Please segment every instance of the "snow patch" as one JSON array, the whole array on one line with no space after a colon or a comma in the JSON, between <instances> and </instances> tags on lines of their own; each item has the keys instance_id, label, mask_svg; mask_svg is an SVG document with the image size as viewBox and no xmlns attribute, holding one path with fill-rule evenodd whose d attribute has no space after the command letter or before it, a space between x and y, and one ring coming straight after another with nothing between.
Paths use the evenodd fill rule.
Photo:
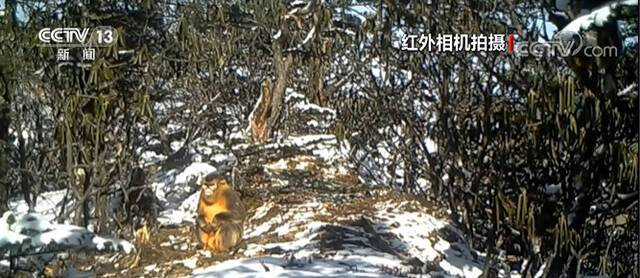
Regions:
<instances>
[{"instance_id":1,"label":"snow patch","mask_svg":"<svg viewBox=\"0 0 640 278\"><path fill-rule=\"evenodd\" d=\"M5 253L10 251L28 254L53 249L58 251L66 249L81 250L112 251L130 253L136 249L132 244L125 240L103 237L99 236L84 228L75 225L50 223L46 217L37 213L22 213L7 210L0 219L0 256L6 255Z\"/></svg>"}]
</instances>

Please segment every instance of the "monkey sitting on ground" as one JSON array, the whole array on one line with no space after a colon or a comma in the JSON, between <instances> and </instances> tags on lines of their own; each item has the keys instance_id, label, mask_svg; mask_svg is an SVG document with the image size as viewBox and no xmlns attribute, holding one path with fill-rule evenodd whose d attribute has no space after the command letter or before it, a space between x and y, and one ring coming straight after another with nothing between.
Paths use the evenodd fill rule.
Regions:
<instances>
[{"instance_id":1,"label":"monkey sitting on ground","mask_svg":"<svg viewBox=\"0 0 640 278\"><path fill-rule=\"evenodd\" d=\"M204 178L201 187L200 197L198 205L195 229L197 238L201 246L215 252L224 252L237 245L242 239L243 229L243 225L246 214L246 210L241 201L237 192L233 190L223 177L215 173L211 173Z\"/></svg>"}]
</instances>

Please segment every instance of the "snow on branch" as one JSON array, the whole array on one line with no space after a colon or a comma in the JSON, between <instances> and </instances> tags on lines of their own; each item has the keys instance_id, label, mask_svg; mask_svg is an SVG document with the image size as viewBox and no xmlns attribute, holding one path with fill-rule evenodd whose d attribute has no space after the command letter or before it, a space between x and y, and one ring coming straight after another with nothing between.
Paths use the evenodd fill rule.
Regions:
<instances>
[{"instance_id":1,"label":"snow on branch","mask_svg":"<svg viewBox=\"0 0 640 278\"><path fill-rule=\"evenodd\" d=\"M601 27L609 22L625 18L632 18L637 17L638 0L627 0L625 1L611 1L603 6L575 19L562 29L558 34L563 34L568 32L573 33L579 33L582 31L590 30L595 27Z\"/></svg>"},{"instance_id":2,"label":"snow on branch","mask_svg":"<svg viewBox=\"0 0 640 278\"><path fill-rule=\"evenodd\" d=\"M617 95L623 97L632 97L634 98L638 96L638 85L635 83L633 83L619 92L618 93Z\"/></svg>"}]
</instances>

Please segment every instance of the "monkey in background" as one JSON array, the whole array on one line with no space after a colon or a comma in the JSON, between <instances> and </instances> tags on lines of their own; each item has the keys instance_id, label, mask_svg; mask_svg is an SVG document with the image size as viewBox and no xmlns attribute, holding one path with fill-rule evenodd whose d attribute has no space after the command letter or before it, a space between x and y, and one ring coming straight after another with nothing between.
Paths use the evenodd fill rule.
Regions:
<instances>
[{"instance_id":1,"label":"monkey in background","mask_svg":"<svg viewBox=\"0 0 640 278\"><path fill-rule=\"evenodd\" d=\"M198 202L197 215L195 229L197 238L201 246L215 252L224 252L237 245L242 240L243 226L246 215L246 210L240 199L239 194L231 188L227 181L221 176L215 173L212 173L204 177L201 187L200 197Z\"/></svg>"},{"instance_id":2,"label":"monkey in background","mask_svg":"<svg viewBox=\"0 0 640 278\"><path fill-rule=\"evenodd\" d=\"M156 197L151 188L147 185L147 181L145 171L139 167L135 167L132 171L127 190L127 195L125 199L125 210L127 214L127 223L132 225L132 227L137 228L146 224L151 226L155 226L157 221L159 206L160 206Z\"/></svg>"},{"instance_id":3,"label":"monkey in background","mask_svg":"<svg viewBox=\"0 0 640 278\"><path fill-rule=\"evenodd\" d=\"M128 268L132 268L138 266L144 250L151 247L150 242L153 233L157 232L158 225L157 218L160 205L155 195L152 190L148 185L145 171L141 167L136 167L132 170L129 182L123 195L126 217L125 223L132 228L133 232L134 243L136 247L136 251L133 257L125 264Z\"/></svg>"}]
</instances>

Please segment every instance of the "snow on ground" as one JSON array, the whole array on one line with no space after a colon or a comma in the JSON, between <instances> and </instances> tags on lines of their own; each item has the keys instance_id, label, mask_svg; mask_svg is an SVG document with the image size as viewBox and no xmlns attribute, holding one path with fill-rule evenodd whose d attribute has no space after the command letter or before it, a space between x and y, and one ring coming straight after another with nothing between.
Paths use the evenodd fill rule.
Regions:
<instances>
[{"instance_id":1,"label":"snow on ground","mask_svg":"<svg viewBox=\"0 0 640 278\"><path fill-rule=\"evenodd\" d=\"M468 247L461 232L444 220L433 217L414 201L392 198L388 191L382 189L353 194L329 193L319 194L298 192L287 203L280 200L266 202L251 212L245 232L245 238L248 243L241 251L245 258L229 260L219 264L193 270L193 277L391 277L415 273L439 274L443 277L479 277L484 261L482 255ZM265 148L276 148L284 146L293 146L318 150L310 156L300 156L264 163L264 169L275 179L287 184L280 176L284 172L308 171L316 170L321 178L328 179L334 178L337 173L345 174L349 171L339 163L330 163L346 158L335 142L335 137L319 135L308 136L292 137L282 143L268 144ZM387 250L378 244L375 234L386 241L392 250ZM375 232L367 231L362 223L367 218ZM323 153L334 153L329 159L323 158ZM409 263L413 259L418 260L417 264Z\"/></svg>"},{"instance_id":2,"label":"snow on ground","mask_svg":"<svg viewBox=\"0 0 640 278\"><path fill-rule=\"evenodd\" d=\"M183 224L194 223L196 215L197 204L199 199L200 192L198 191L190 195L184 201L179 207L172 209L168 209L161 212L158 218L159 223L164 226L168 226L177 225Z\"/></svg>"},{"instance_id":3,"label":"snow on ground","mask_svg":"<svg viewBox=\"0 0 640 278\"><path fill-rule=\"evenodd\" d=\"M316 261L296 260L288 261L270 256L263 256L261 257L250 258L239 260L229 260L208 269L198 269L193 272L193 277L301 277L299 278L308 277L395 277L397 276L353 270L355 271L344 271L349 266L347 262L336 263L336 262L320 260Z\"/></svg>"},{"instance_id":4,"label":"snow on ground","mask_svg":"<svg viewBox=\"0 0 640 278\"><path fill-rule=\"evenodd\" d=\"M229 169L236 161L235 156L231 153L213 153L213 149L207 149L209 156L208 162L193 162L182 170L174 169L156 176L152 181L152 187L160 203L164 210L160 212L158 220L161 225L166 226L179 225L183 223L192 223L195 218L195 207L199 198L199 192L198 190L202 177L209 173L218 171L221 169ZM204 146L197 146L202 150L207 148Z\"/></svg>"},{"instance_id":5,"label":"snow on ground","mask_svg":"<svg viewBox=\"0 0 640 278\"><path fill-rule=\"evenodd\" d=\"M156 164L162 161L166 160L167 156L165 155L159 154L153 151L146 151L141 154L141 159L144 161L143 166L147 166Z\"/></svg>"},{"instance_id":6,"label":"snow on ground","mask_svg":"<svg viewBox=\"0 0 640 278\"><path fill-rule=\"evenodd\" d=\"M336 113L335 110L317 105L312 103L303 95L294 91L290 88L287 88L285 102L293 104L293 108L298 110L302 112L313 114L321 114L325 115L328 119L332 119L336 117Z\"/></svg>"},{"instance_id":7,"label":"snow on ground","mask_svg":"<svg viewBox=\"0 0 640 278\"><path fill-rule=\"evenodd\" d=\"M418 276L425 273L442 277L479 277L484 263L482 255L468 247L459 231L443 220L433 217L418 203L395 195L383 189L349 191L348 185L338 185L339 177L352 175L346 161L346 154L333 135L289 136L285 141L262 145L261 150L278 150L282 148L292 148L308 151L303 154L265 162L262 166L271 182L265 183L274 190L280 184L295 191L271 197L250 210L244 233L246 244L238 250L239 256L220 262L202 262L202 258L212 256L198 253L192 257L171 261L170 265L180 265L192 271L192 277L379 277ZM6 217L0 225L0 246L19 246L29 237L31 246L44 246L55 242L86 249L130 252L134 248L129 242L97 236L86 229L70 225L50 223L58 212L66 190L41 194L36 210L37 214L24 214L27 208L23 201L12 202L13 215L18 221L7 224ZM222 149L206 147L216 142L202 141L194 148L209 158L204 162L192 162L185 167L155 174L149 180L163 208L157 220L163 227L189 225L194 222L199 195L198 184L204 175L237 162L235 157ZM317 179L334 184L323 189L333 192L317 191L318 184L308 179ZM169 262L161 261L144 267L145 274ZM246 143L234 146L235 151L255 147ZM187 245L182 238L174 237L171 245ZM309 174L301 178L296 176L301 173Z\"/></svg>"},{"instance_id":8,"label":"snow on ground","mask_svg":"<svg viewBox=\"0 0 640 278\"><path fill-rule=\"evenodd\" d=\"M330 128L335 122L337 114L335 110L312 103L306 96L295 91L291 88L287 88L286 92L285 101L286 107L284 108L288 124L286 129L294 134L293 135L322 134L328 132Z\"/></svg>"},{"instance_id":9,"label":"snow on ground","mask_svg":"<svg viewBox=\"0 0 640 278\"><path fill-rule=\"evenodd\" d=\"M134 248L132 244L124 240L115 239L98 236L84 228L75 225L51 223L43 216L36 213L15 213L11 211L6 211L0 219L0 250L5 250L13 248L20 252L26 252L32 248L36 248L45 247L50 244L55 244L68 247L69 248L105 251L122 251L129 254Z\"/></svg>"},{"instance_id":10,"label":"snow on ground","mask_svg":"<svg viewBox=\"0 0 640 278\"><path fill-rule=\"evenodd\" d=\"M156 178L152 185L157 196L165 210L160 212L158 220L160 224L166 226L179 225L185 223L194 223L196 207L199 197L198 185L201 177L218 169L218 168L208 163L194 162L180 172L172 170ZM310 156L309 160L316 156L328 161L340 158L343 154L335 149L337 142L334 135L315 135L307 136L291 137L287 142L267 144L264 149L276 149L285 146L307 150L311 150L315 156ZM232 154L213 154L210 163L228 166L237 160ZM275 164L265 165L266 170L280 171L288 167L287 163L283 160ZM327 176L332 178L347 171L339 166L336 172L331 172L324 169ZM296 168L304 171L309 163L303 160L298 162ZM251 146L248 144L238 145L239 149Z\"/></svg>"},{"instance_id":11,"label":"snow on ground","mask_svg":"<svg viewBox=\"0 0 640 278\"><path fill-rule=\"evenodd\" d=\"M184 220L192 221L194 218L195 209L189 207L182 204L197 204L199 193L194 193L197 189L201 178L208 173L216 171L217 168L207 163L195 162L190 165L180 172L173 170L164 175L160 176L153 182L152 187L162 206L166 209L160 213L158 220L160 224L165 226L178 225L184 222Z\"/></svg>"},{"instance_id":12,"label":"snow on ground","mask_svg":"<svg viewBox=\"0 0 640 278\"><path fill-rule=\"evenodd\" d=\"M375 230L398 253L404 254L405 258L385 250L375 243L374 236L358 224L364 213L346 213L341 216L340 209L351 210L341 206L348 206L351 200L341 204L330 203L314 198L309 199L302 203L286 207L272 202L266 203L256 209L245 232L245 238L250 242L255 238L272 237L276 239L265 243L249 243L243 251L246 258L226 261L215 265L193 270L193 277L398 277L393 274L408 274L416 270L407 264L406 257L413 257L424 263L422 267L446 277L456 276L469 277L478 277L481 273L481 259L474 259L471 250L461 242L450 243L436 236L442 229L457 231L445 221L437 219L422 211L408 211L410 207L417 208L417 204L406 201L387 201L382 197L362 209L370 211L367 216Z\"/></svg>"},{"instance_id":13,"label":"snow on ground","mask_svg":"<svg viewBox=\"0 0 640 278\"><path fill-rule=\"evenodd\" d=\"M71 193L66 190L58 190L56 191L46 192L39 195L38 196L36 204L37 204L34 208L34 212L41 215L48 221L53 221L60 212L61 208L61 205L63 202L66 194L71 194ZM23 199L20 199L9 202L9 207L11 211L15 212L26 213L29 208L27 203ZM70 200L67 204L67 209L70 209L73 204ZM71 199L70 195L67 197Z\"/></svg>"},{"instance_id":14,"label":"snow on ground","mask_svg":"<svg viewBox=\"0 0 640 278\"><path fill-rule=\"evenodd\" d=\"M58 224L50 222L45 216L37 213L26 213L6 211L0 219L0 258L5 258L6 256L25 255L37 253L40 255L28 257L18 257L25 261L17 261L24 263L30 262L42 265L52 259L56 253L68 250L121 252L130 254L135 248L132 244L125 240L103 237L99 236L88 230L78 226L66 224ZM2 260L0 263L0 269L4 268L8 265L8 261Z\"/></svg>"},{"instance_id":15,"label":"snow on ground","mask_svg":"<svg viewBox=\"0 0 640 278\"><path fill-rule=\"evenodd\" d=\"M308 180L287 179L287 174L306 172L319 179L336 180L338 176L350 174L344 159L346 155L333 135L291 136L281 142L274 142L259 146L263 150L276 150L284 148L293 148L310 151L306 154L264 162L265 176L273 180L265 184L273 189L294 187L308 192L295 192L280 198L271 197L266 201L251 209L245 227L244 237L247 244L238 251L240 258L202 264L195 263L207 256L200 254L173 262L193 270L192 277L396 277L404 275L415 276L426 273L443 277L479 277L484 260L482 255L470 249L457 229L449 225L447 221L435 218L414 201L393 198L389 191L378 189L367 192L347 193L314 191L314 184ZM164 226L190 225L194 222L199 195L197 184L202 176L217 169L218 163L225 164L236 159L215 153L223 150L214 150L208 163L194 162L182 170L174 169L155 177L153 185L159 198L165 207L158 220ZM234 145L234 151L256 147L249 144ZM370 222L375 232L366 231L362 218ZM377 237L382 238L390 247L389 251L379 244ZM297 186L297 181L306 186Z\"/></svg>"},{"instance_id":16,"label":"snow on ground","mask_svg":"<svg viewBox=\"0 0 640 278\"><path fill-rule=\"evenodd\" d=\"M391 232L399 237L392 241L392 245L407 248L411 254L418 254L417 257L426 259L426 261L433 261L438 259L442 254L446 254L448 259L441 262L440 265L444 270L454 275L461 275L465 277L476 277L481 274L480 265L477 263L469 263L474 260L472 252L464 242L462 233L448 226L446 222L435 218L423 212L409 212L397 208L404 205L398 205L393 202L385 202L383 206L377 213L377 219L381 219L380 233ZM444 240L439 240L433 246L425 237L426 231L433 231L439 229L446 229L457 234L458 238L461 242L457 242L451 243ZM456 251L451 250L453 245L456 245Z\"/></svg>"},{"instance_id":17,"label":"snow on ground","mask_svg":"<svg viewBox=\"0 0 640 278\"><path fill-rule=\"evenodd\" d=\"M301 150L313 151L313 154L326 161L330 161L344 157L343 156L343 151L335 147L339 146L335 135L317 134L319 135L290 136L286 141L281 143L277 142L269 143L262 146L262 150L273 150L285 148L295 148ZM233 147L235 151L246 149L252 146L251 144L239 144Z\"/></svg>"},{"instance_id":18,"label":"snow on ground","mask_svg":"<svg viewBox=\"0 0 640 278\"><path fill-rule=\"evenodd\" d=\"M262 163L266 188L251 184L260 192L269 194L266 199L253 200L246 223L244 237L246 245L240 247L237 254L221 262L211 261L215 256L189 249L188 240L175 233L156 246L158 254L169 251L162 249L178 245L181 257L162 261L154 256L141 265L142 273L164 273L157 270L168 265L186 267L193 277L380 277L417 276L426 273L441 277L479 277L483 263L483 256L468 247L459 231L443 220L433 217L418 203L393 194L391 190L355 188L359 177L347 159L349 147L338 143L334 134L289 135L282 140L258 146L256 158L262 158L264 152L276 153L286 149L299 151L292 157L284 156ZM229 152L227 143L216 139L195 138L188 147L191 160L185 164L151 174L148 181L161 205L158 221L168 231L173 227L183 228L194 223L199 196L198 185L203 175L238 164L236 157ZM6 246L22 246L29 237L28 246L43 246L53 243L74 246L83 249L131 252L133 247L129 242L97 236L84 228L51 222L60 211L66 191L55 191L40 195L34 214L26 214L27 204L21 201L11 202L12 213L6 215L0 223L0 252ZM326 129L335 118L335 111L310 103L303 95L287 90L287 101L295 113L313 114L311 118L302 120L303 126L318 129ZM151 150L141 150L141 166L161 165L168 157ZM255 144L233 144L233 153L257 149ZM239 128L228 137L242 143L243 133ZM184 140L172 140L170 147L174 152L184 145ZM178 132L185 129L181 125L171 124L166 127L168 132ZM426 142L429 152L435 151L437 145L427 138ZM165 110L170 107L156 107ZM12 216L15 221L7 221Z\"/></svg>"}]
</instances>

